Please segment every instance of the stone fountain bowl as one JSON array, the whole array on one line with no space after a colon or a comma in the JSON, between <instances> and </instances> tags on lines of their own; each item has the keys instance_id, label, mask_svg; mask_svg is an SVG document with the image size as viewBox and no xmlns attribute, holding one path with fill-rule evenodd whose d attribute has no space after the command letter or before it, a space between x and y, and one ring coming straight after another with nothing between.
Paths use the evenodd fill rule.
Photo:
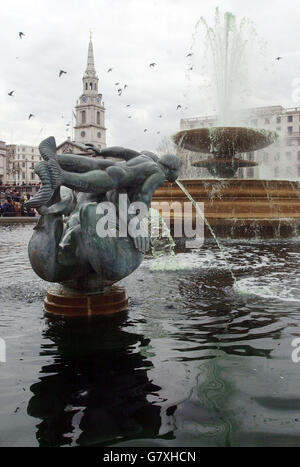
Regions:
<instances>
[{"instance_id":1,"label":"stone fountain bowl","mask_svg":"<svg viewBox=\"0 0 300 467\"><path fill-rule=\"evenodd\" d=\"M195 152L208 153L213 154L217 157L222 157L231 158L240 153L255 151L266 147L275 142L278 137L276 132L263 129L257 129L241 127L213 127L211 128L200 128L181 130L173 136L174 143L181 147Z\"/></svg>"}]
</instances>

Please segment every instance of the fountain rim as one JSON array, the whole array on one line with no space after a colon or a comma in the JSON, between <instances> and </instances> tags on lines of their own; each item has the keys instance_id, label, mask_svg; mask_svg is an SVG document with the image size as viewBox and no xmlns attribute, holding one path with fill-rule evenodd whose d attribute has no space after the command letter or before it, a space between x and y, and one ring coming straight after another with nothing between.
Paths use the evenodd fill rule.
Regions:
<instances>
[{"instance_id":1,"label":"fountain rim","mask_svg":"<svg viewBox=\"0 0 300 467\"><path fill-rule=\"evenodd\" d=\"M275 142L279 136L276 131L259 128L253 128L238 126L216 126L212 127L205 127L182 129L172 136L174 143L179 147L195 152L209 154L213 154L220 157L230 159L237 154L259 150L264 148ZM256 138L256 141L248 142L248 147L245 146L245 142L241 143L241 138ZM202 147L200 143L202 137ZM188 142L183 140L188 138ZM194 141L194 137L198 140ZM215 142L213 138L217 138Z\"/></svg>"}]
</instances>

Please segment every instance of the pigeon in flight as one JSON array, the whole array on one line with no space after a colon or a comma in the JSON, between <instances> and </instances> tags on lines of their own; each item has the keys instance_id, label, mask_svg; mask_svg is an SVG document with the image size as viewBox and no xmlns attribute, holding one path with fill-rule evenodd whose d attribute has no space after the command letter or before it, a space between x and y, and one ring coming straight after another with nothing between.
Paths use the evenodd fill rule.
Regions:
<instances>
[{"instance_id":1,"label":"pigeon in flight","mask_svg":"<svg viewBox=\"0 0 300 467\"><path fill-rule=\"evenodd\" d=\"M127 103L126 107L130 107L132 105L128 104Z\"/></svg>"},{"instance_id":2,"label":"pigeon in flight","mask_svg":"<svg viewBox=\"0 0 300 467\"><path fill-rule=\"evenodd\" d=\"M11 90L8 94L9 96L13 96L14 90L12 92Z\"/></svg>"},{"instance_id":3,"label":"pigeon in flight","mask_svg":"<svg viewBox=\"0 0 300 467\"><path fill-rule=\"evenodd\" d=\"M121 83L117 82L115 84L116 86L120 84Z\"/></svg>"},{"instance_id":4,"label":"pigeon in flight","mask_svg":"<svg viewBox=\"0 0 300 467\"><path fill-rule=\"evenodd\" d=\"M60 70L59 73L59 77L63 76L61 75L68 73L66 71L62 70Z\"/></svg>"},{"instance_id":5,"label":"pigeon in flight","mask_svg":"<svg viewBox=\"0 0 300 467\"><path fill-rule=\"evenodd\" d=\"M158 118L162 118L162 115L159 115Z\"/></svg>"},{"instance_id":6,"label":"pigeon in flight","mask_svg":"<svg viewBox=\"0 0 300 467\"><path fill-rule=\"evenodd\" d=\"M194 54L190 53L189 53L185 56L188 57L190 57Z\"/></svg>"},{"instance_id":7,"label":"pigeon in flight","mask_svg":"<svg viewBox=\"0 0 300 467\"><path fill-rule=\"evenodd\" d=\"M160 134L160 131L157 131L157 134Z\"/></svg>"},{"instance_id":8,"label":"pigeon in flight","mask_svg":"<svg viewBox=\"0 0 300 467\"><path fill-rule=\"evenodd\" d=\"M122 89L120 88L119 87L118 92L117 90L119 97L122 93Z\"/></svg>"},{"instance_id":9,"label":"pigeon in flight","mask_svg":"<svg viewBox=\"0 0 300 467\"><path fill-rule=\"evenodd\" d=\"M190 66L189 71L192 71L193 69L193 67L191 67Z\"/></svg>"},{"instance_id":10,"label":"pigeon in flight","mask_svg":"<svg viewBox=\"0 0 300 467\"><path fill-rule=\"evenodd\" d=\"M35 116L33 114L29 114L28 120L32 118L33 117Z\"/></svg>"},{"instance_id":11,"label":"pigeon in flight","mask_svg":"<svg viewBox=\"0 0 300 467\"><path fill-rule=\"evenodd\" d=\"M124 88L125 90L128 86L126 83L124 86Z\"/></svg>"},{"instance_id":12,"label":"pigeon in flight","mask_svg":"<svg viewBox=\"0 0 300 467\"><path fill-rule=\"evenodd\" d=\"M181 105L177 105L177 111L180 107L181 109Z\"/></svg>"},{"instance_id":13,"label":"pigeon in flight","mask_svg":"<svg viewBox=\"0 0 300 467\"><path fill-rule=\"evenodd\" d=\"M109 72L113 71L112 70L112 68L110 68L106 71Z\"/></svg>"},{"instance_id":14,"label":"pigeon in flight","mask_svg":"<svg viewBox=\"0 0 300 467\"><path fill-rule=\"evenodd\" d=\"M149 67L153 67L157 65L154 61L153 63L151 63L150 62Z\"/></svg>"},{"instance_id":15,"label":"pigeon in flight","mask_svg":"<svg viewBox=\"0 0 300 467\"><path fill-rule=\"evenodd\" d=\"M19 38L22 39L22 36L26 36L25 35L23 32L19 32Z\"/></svg>"},{"instance_id":16,"label":"pigeon in flight","mask_svg":"<svg viewBox=\"0 0 300 467\"><path fill-rule=\"evenodd\" d=\"M144 132L147 132L147 129L144 129Z\"/></svg>"},{"instance_id":17,"label":"pigeon in flight","mask_svg":"<svg viewBox=\"0 0 300 467\"><path fill-rule=\"evenodd\" d=\"M275 59L276 60L278 61L284 58L282 57L280 57L280 56Z\"/></svg>"},{"instance_id":18,"label":"pigeon in flight","mask_svg":"<svg viewBox=\"0 0 300 467\"><path fill-rule=\"evenodd\" d=\"M128 116L128 118L133 118L130 116Z\"/></svg>"}]
</instances>

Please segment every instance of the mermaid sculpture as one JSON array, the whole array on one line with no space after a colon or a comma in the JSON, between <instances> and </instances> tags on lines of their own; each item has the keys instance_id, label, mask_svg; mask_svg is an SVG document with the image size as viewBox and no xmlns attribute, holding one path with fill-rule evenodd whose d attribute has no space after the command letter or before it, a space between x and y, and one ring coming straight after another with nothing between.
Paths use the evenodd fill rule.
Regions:
<instances>
[{"instance_id":1,"label":"mermaid sculpture","mask_svg":"<svg viewBox=\"0 0 300 467\"><path fill-rule=\"evenodd\" d=\"M181 163L176 156L168 154L158 158L154 153L146 151L139 153L129 149L114 147L101 150L92 145L88 145L93 152L106 158L99 159L69 154L56 154L56 145L54 137L50 137L41 142L39 149L43 160L35 165L35 171L41 179L41 187L37 194L27 202L27 206L36 208L40 215L28 248L30 261L35 272L45 281L61 283L68 290L86 293L91 293L107 291L111 285L133 272L139 266L150 246L150 238L143 219L149 209L153 193L166 180L174 182L179 174ZM105 222L106 229L98 229L101 221ZM121 226L124 232L124 224L126 232L121 235ZM141 214L141 206L145 206L145 210Z\"/></svg>"}]
</instances>

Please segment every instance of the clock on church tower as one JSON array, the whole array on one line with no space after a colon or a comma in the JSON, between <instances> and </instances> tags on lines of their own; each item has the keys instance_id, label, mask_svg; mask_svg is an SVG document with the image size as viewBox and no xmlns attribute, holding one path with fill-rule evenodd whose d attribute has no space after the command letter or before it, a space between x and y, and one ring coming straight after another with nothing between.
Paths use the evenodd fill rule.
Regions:
<instances>
[{"instance_id":1,"label":"clock on church tower","mask_svg":"<svg viewBox=\"0 0 300 467\"><path fill-rule=\"evenodd\" d=\"M106 148L105 109L102 100L102 95L98 91L98 84L99 80L95 70L94 59L93 46L91 38L90 39L88 49L88 55L87 66L82 80L83 84L83 91L75 108L76 115L75 136L75 142L83 144L87 143L91 143L101 148Z\"/></svg>"}]
</instances>

